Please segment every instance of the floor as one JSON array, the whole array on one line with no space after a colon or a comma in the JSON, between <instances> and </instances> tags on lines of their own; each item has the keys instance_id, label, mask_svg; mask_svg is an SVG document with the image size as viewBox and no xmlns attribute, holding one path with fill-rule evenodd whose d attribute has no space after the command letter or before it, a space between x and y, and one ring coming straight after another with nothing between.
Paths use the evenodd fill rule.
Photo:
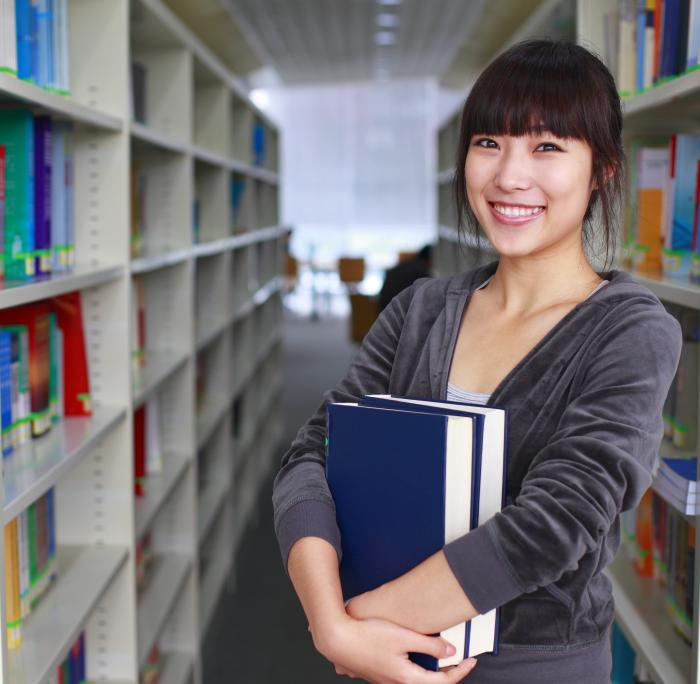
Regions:
<instances>
[{"instance_id":1,"label":"floor","mask_svg":"<svg viewBox=\"0 0 700 684\"><path fill-rule=\"evenodd\" d=\"M223 594L202 646L203 684L324 684L348 679L336 676L331 665L315 651L300 604L283 569L274 532L271 500L272 472L260 493L257 520L253 520L246 531L238 552L234 590ZM324 390L335 385L346 370L357 348L348 340L346 319L326 318L312 321L287 312L285 316L284 344L285 358L285 437L280 447L280 458L301 426L318 407Z\"/></svg>"}]
</instances>

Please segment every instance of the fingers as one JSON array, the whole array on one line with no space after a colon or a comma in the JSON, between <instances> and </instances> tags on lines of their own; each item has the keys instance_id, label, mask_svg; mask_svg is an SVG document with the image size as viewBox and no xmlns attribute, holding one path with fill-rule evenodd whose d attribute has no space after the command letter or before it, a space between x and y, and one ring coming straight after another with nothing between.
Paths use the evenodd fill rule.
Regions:
<instances>
[{"instance_id":1,"label":"fingers","mask_svg":"<svg viewBox=\"0 0 700 684\"><path fill-rule=\"evenodd\" d=\"M451 668L447 668L444 673L447 677L443 680L448 684L455 684L462 681L473 669L477 665L477 660L474 658L469 658L464 660L459 664Z\"/></svg>"},{"instance_id":2,"label":"fingers","mask_svg":"<svg viewBox=\"0 0 700 684\"><path fill-rule=\"evenodd\" d=\"M408 651L430 655L438 659L448 657L454 655L456 651L455 647L446 640L440 637L432 637L426 636L416 633L412 633L408 636L406 646Z\"/></svg>"}]
</instances>

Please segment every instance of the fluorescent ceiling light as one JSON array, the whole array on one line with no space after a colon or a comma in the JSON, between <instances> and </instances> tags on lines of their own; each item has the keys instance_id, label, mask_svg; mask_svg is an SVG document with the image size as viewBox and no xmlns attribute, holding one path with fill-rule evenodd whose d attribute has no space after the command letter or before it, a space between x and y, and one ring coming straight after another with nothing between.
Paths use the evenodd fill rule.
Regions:
<instances>
[{"instance_id":1,"label":"fluorescent ceiling light","mask_svg":"<svg viewBox=\"0 0 700 684\"><path fill-rule=\"evenodd\" d=\"M395 28L399 26L400 20L398 15L391 13L381 13L376 16L376 24L383 28Z\"/></svg>"},{"instance_id":2,"label":"fluorescent ceiling light","mask_svg":"<svg viewBox=\"0 0 700 684\"><path fill-rule=\"evenodd\" d=\"M391 31L379 31L374 34L374 41L376 45L383 46L388 46L396 44L396 34Z\"/></svg>"}]
</instances>

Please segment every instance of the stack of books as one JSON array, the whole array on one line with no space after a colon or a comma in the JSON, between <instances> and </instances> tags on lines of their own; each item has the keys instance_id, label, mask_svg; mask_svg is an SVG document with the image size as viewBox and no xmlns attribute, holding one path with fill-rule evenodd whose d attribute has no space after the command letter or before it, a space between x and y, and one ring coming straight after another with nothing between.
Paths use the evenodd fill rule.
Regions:
<instances>
[{"instance_id":1,"label":"stack of books","mask_svg":"<svg viewBox=\"0 0 700 684\"><path fill-rule=\"evenodd\" d=\"M679 511L687 515L694 516L700 514L700 506L698 506L697 479L697 459L663 458L660 465L653 484L654 490Z\"/></svg>"},{"instance_id":2,"label":"stack of books","mask_svg":"<svg viewBox=\"0 0 700 684\"><path fill-rule=\"evenodd\" d=\"M340 575L345 600L361 594L403 575L452 541L466 534L501 510L504 502L506 467L506 409L468 405L456 402L440 402L387 395L367 395L357 403L332 403L327 406L328 422L326 476L334 501L343 547ZM456 656L439 660L422 654L411 654L412 660L431 670L459 663L464 658L487 652L498 652L498 609L444 631L440 634L457 648Z\"/></svg>"}]
</instances>

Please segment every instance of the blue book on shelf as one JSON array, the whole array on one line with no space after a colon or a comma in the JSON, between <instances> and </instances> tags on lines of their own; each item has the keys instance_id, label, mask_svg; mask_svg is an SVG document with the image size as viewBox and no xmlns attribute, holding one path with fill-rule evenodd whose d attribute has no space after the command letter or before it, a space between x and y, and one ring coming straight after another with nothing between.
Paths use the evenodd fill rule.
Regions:
<instances>
[{"instance_id":1,"label":"blue book on shelf","mask_svg":"<svg viewBox=\"0 0 700 684\"><path fill-rule=\"evenodd\" d=\"M671 248L675 250L690 250L692 246L692 241L695 206L695 196L698 162L700 158L700 135L684 134L677 134L676 138L672 202L673 203Z\"/></svg>"},{"instance_id":2,"label":"blue book on shelf","mask_svg":"<svg viewBox=\"0 0 700 684\"><path fill-rule=\"evenodd\" d=\"M664 0L663 7L663 22L662 39L660 61L660 77L666 77L675 75L676 60L676 56L678 48L680 0Z\"/></svg>"},{"instance_id":3,"label":"blue book on shelf","mask_svg":"<svg viewBox=\"0 0 700 684\"><path fill-rule=\"evenodd\" d=\"M10 332L5 330L0 330L0 424L2 432L1 443L3 456L8 457L12 452L13 431L12 416L12 376L11 372L12 356L12 336Z\"/></svg>"},{"instance_id":4,"label":"blue book on shelf","mask_svg":"<svg viewBox=\"0 0 700 684\"><path fill-rule=\"evenodd\" d=\"M447 543L467 533L472 527L472 497L478 497L478 489L472 481L475 460L481 458L476 449L474 417L412 410L410 406L398 409L337 403L328 405L328 432L326 476L336 507L336 518L341 533L343 552L340 573L344 596L347 599L375 588L407 572L438 551ZM426 668L434 670L480 652L493 651L496 639L492 632L489 640L482 637L472 640L473 622L458 625L442 632L443 637L455 645L458 654L452 659L438 660L421 654L412 654L412 659Z\"/></svg>"},{"instance_id":5,"label":"blue book on shelf","mask_svg":"<svg viewBox=\"0 0 700 684\"><path fill-rule=\"evenodd\" d=\"M681 458L662 458L662 470L668 477L673 482L677 484L688 492L695 492L697 484L697 458L691 458L687 459Z\"/></svg>"},{"instance_id":6,"label":"blue book on shelf","mask_svg":"<svg viewBox=\"0 0 700 684\"><path fill-rule=\"evenodd\" d=\"M49 0L38 0L37 10L36 14L37 18L37 54L38 58L37 81L38 85L45 87L50 85L49 65L50 57L50 19Z\"/></svg>"},{"instance_id":7,"label":"blue book on shelf","mask_svg":"<svg viewBox=\"0 0 700 684\"><path fill-rule=\"evenodd\" d=\"M254 124L253 135L253 162L255 166L261 166L264 164L265 152L265 129L263 124L259 122Z\"/></svg>"},{"instance_id":8,"label":"blue book on shelf","mask_svg":"<svg viewBox=\"0 0 700 684\"><path fill-rule=\"evenodd\" d=\"M31 17L32 13L31 0L16 0L15 10L16 16L18 77L24 80L31 80L33 71L32 64L32 37L31 32L32 22Z\"/></svg>"}]
</instances>

